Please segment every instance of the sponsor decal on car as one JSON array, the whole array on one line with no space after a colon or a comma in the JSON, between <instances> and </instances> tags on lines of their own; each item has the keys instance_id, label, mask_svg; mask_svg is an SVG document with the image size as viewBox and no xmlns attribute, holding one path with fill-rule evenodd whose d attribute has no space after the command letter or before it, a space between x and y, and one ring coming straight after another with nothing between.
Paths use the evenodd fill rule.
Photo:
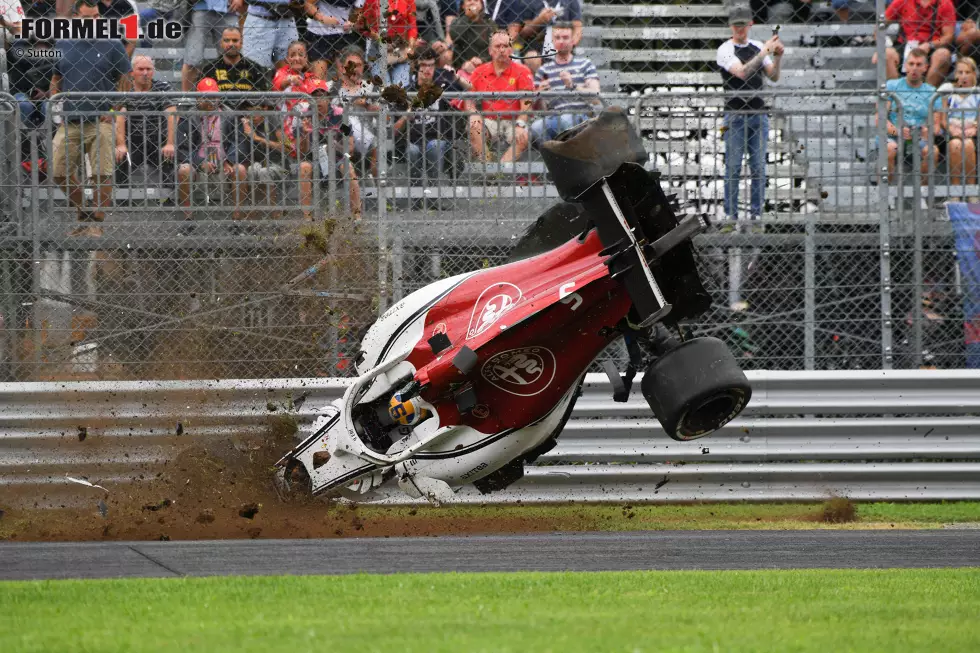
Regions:
<instances>
[{"instance_id":1,"label":"sponsor decal on car","mask_svg":"<svg viewBox=\"0 0 980 653\"><path fill-rule=\"evenodd\" d=\"M523 347L497 353L486 361L481 369L482 376L492 385L512 395L527 397L537 395L549 387L556 375L556 359L552 351L544 347Z\"/></svg>"},{"instance_id":2,"label":"sponsor decal on car","mask_svg":"<svg viewBox=\"0 0 980 653\"><path fill-rule=\"evenodd\" d=\"M523 293L516 285L505 282L500 282L485 289L479 296L474 306L469 322L466 339L470 340L484 333L517 305L523 297Z\"/></svg>"},{"instance_id":3,"label":"sponsor decal on car","mask_svg":"<svg viewBox=\"0 0 980 653\"><path fill-rule=\"evenodd\" d=\"M470 412L473 417L477 419L484 419L488 417L490 413L490 410L488 406L484 404L477 404L472 408Z\"/></svg>"}]
</instances>

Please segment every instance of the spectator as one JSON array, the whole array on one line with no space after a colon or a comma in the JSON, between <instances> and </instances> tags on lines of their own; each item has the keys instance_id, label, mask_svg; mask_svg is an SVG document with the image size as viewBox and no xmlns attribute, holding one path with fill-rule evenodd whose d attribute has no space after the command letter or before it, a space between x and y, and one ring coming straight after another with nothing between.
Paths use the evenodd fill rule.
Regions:
<instances>
[{"instance_id":1,"label":"spectator","mask_svg":"<svg viewBox=\"0 0 980 653\"><path fill-rule=\"evenodd\" d=\"M887 126L889 181L893 182L899 148L898 139L900 134L906 145L905 152L906 157L911 157L911 148L913 141L917 142L922 154L921 170L924 174L928 169L928 156L932 150L934 157L938 157L938 150L933 143L933 137L929 134L927 124L931 98L936 89L924 81L928 64L928 54L918 49L910 51L905 58L906 66L906 77L886 81L886 91L893 93L898 97L902 105L904 122L899 130L897 111L890 106Z\"/></svg>"},{"instance_id":2,"label":"spectator","mask_svg":"<svg viewBox=\"0 0 980 653\"><path fill-rule=\"evenodd\" d=\"M777 35L764 43L747 39L752 16L746 7L737 6L731 10L729 20L733 37L720 46L717 53L717 64L721 70L722 81L726 93L734 95L726 101L725 131L726 165L724 208L727 220L738 221L738 197L743 156L748 152L751 177L750 215L752 220L757 220L762 214L766 182L766 153L769 128L764 99L750 92L762 90L765 78L775 81L779 80L781 63L784 47Z\"/></svg>"},{"instance_id":3,"label":"spectator","mask_svg":"<svg viewBox=\"0 0 980 653\"><path fill-rule=\"evenodd\" d=\"M532 49L545 54L553 53L554 49L552 35L553 27L557 22L570 23L573 31L573 47L578 45L582 37L583 24L582 19L582 10L580 0L554 0L550 3L546 0L532 0L527 6L522 23L520 27L518 41L523 44L521 51Z\"/></svg>"},{"instance_id":4,"label":"spectator","mask_svg":"<svg viewBox=\"0 0 980 653\"><path fill-rule=\"evenodd\" d=\"M217 59L206 64L202 72L205 77L215 79L221 92L233 91L242 92L260 92L269 90L269 71L242 54L242 31L235 26L224 30L221 37L221 45L222 55ZM244 100L235 104L240 107L248 104Z\"/></svg>"},{"instance_id":5,"label":"spectator","mask_svg":"<svg viewBox=\"0 0 980 653\"><path fill-rule=\"evenodd\" d=\"M134 96L126 101L126 106L117 120L117 129L124 130L130 153L131 167L146 167L164 171L163 180L172 182L172 165L175 154L176 105L172 99L155 95L172 91L168 82L154 78L155 68L153 60L147 55L137 55L131 60Z\"/></svg>"},{"instance_id":6,"label":"spectator","mask_svg":"<svg viewBox=\"0 0 980 653\"><path fill-rule=\"evenodd\" d=\"M334 4L319 0L306 0L306 12L308 16L306 39L308 46L308 57L311 62L314 74L321 79L327 80L330 64L338 54L357 40L356 35L352 33L353 25L349 19L350 9L349 0L334 0Z\"/></svg>"},{"instance_id":7,"label":"spectator","mask_svg":"<svg viewBox=\"0 0 980 653\"><path fill-rule=\"evenodd\" d=\"M406 135L406 147L412 178L419 179L437 180L451 169L455 169L455 160L448 161L453 152L452 145L457 133L453 118L454 111L448 100L440 95L436 100L423 107L415 115L404 115L396 121L393 128L396 137ZM463 90L456 75L450 71L437 68L437 53L430 47L421 49L416 57L417 75L409 90L424 93L426 88L434 86L446 92L459 92Z\"/></svg>"},{"instance_id":8,"label":"spectator","mask_svg":"<svg viewBox=\"0 0 980 653\"><path fill-rule=\"evenodd\" d=\"M949 71L951 66L956 16L952 0L894 0L887 8L885 14L887 22L899 22L900 32L896 43L903 51L891 47L886 49L886 76L890 80L899 78L902 62L914 48L926 53L929 63L929 70L924 81L935 87L942 83Z\"/></svg>"},{"instance_id":9,"label":"spectator","mask_svg":"<svg viewBox=\"0 0 980 653\"><path fill-rule=\"evenodd\" d=\"M286 156L286 146L282 134L281 123L273 102L268 101L262 104L261 110L241 118L244 134L252 140L250 145L251 157L248 172L248 180L253 192L253 201L256 206L263 204L273 207L269 216L275 220L282 214L276 209L278 185L285 180L288 167L288 160ZM304 83L301 92L306 92Z\"/></svg>"},{"instance_id":10,"label":"spectator","mask_svg":"<svg viewBox=\"0 0 980 653\"><path fill-rule=\"evenodd\" d=\"M341 102L350 109L349 121L351 127L355 153L362 159L367 159L370 163L372 176L377 177L377 159L376 138L370 127L373 117L381 108L364 96L376 93L374 85L363 80L364 66L364 52L359 48L353 46L346 49L337 60L337 69L339 84L338 95Z\"/></svg>"},{"instance_id":11,"label":"spectator","mask_svg":"<svg viewBox=\"0 0 980 653\"><path fill-rule=\"evenodd\" d=\"M70 203L77 211L77 219L81 223L70 235L102 236L102 229L96 224L84 224L104 221L104 209L111 205L114 164L126 156L125 133L115 128L110 111L114 106L108 99L78 99L64 101L62 109L65 115L53 138L51 170L55 183L64 187ZM130 62L123 45L119 41L99 40L65 40L56 45L59 52L50 86L50 95L61 92L106 93L117 91L126 93L131 89ZM83 157L88 155L95 180L94 202L99 209L93 212L82 209L84 172ZM91 20L100 16L97 0L78 0L73 11L76 19Z\"/></svg>"},{"instance_id":12,"label":"spectator","mask_svg":"<svg viewBox=\"0 0 980 653\"><path fill-rule=\"evenodd\" d=\"M451 22L450 35L456 61L465 63L474 60L474 66L481 65L488 52L491 37L497 29L493 22L485 15L483 0L463 0L462 4L463 14Z\"/></svg>"},{"instance_id":13,"label":"spectator","mask_svg":"<svg viewBox=\"0 0 980 653\"><path fill-rule=\"evenodd\" d=\"M242 55L269 70L280 66L285 57L289 44L299 39L295 16L289 0L252 0L248 5L247 13L243 28L244 45Z\"/></svg>"},{"instance_id":14,"label":"spectator","mask_svg":"<svg viewBox=\"0 0 980 653\"><path fill-rule=\"evenodd\" d=\"M312 112L312 108L307 101L298 101L285 120L284 135L291 157L299 161L300 193L300 204L304 207L304 218L310 221L314 219L312 196L314 160L319 162L321 175L330 178L331 172L328 164L330 153L328 149L332 143L335 149L333 153L336 164L335 172L338 177L347 177L349 181L349 198L352 215L356 221L361 219L360 189L355 169L346 153L352 149L353 143L343 141L350 136L342 126L343 109L332 102L329 85L322 80L315 79L308 83L305 89L315 100L320 129L314 144L312 119L303 115Z\"/></svg>"},{"instance_id":15,"label":"spectator","mask_svg":"<svg viewBox=\"0 0 980 653\"><path fill-rule=\"evenodd\" d=\"M22 41L16 43L8 56L8 64L10 91L19 102L21 123L29 128L37 128L41 126L47 114L47 99L50 95L50 84L55 68L55 56L33 56L45 51L53 50L53 46L47 43ZM30 144L24 139L25 144Z\"/></svg>"},{"instance_id":16,"label":"spectator","mask_svg":"<svg viewBox=\"0 0 980 653\"><path fill-rule=\"evenodd\" d=\"M189 28L185 37L184 56L182 71L182 90L186 92L195 88L198 80L207 42L208 46L223 50L222 42L225 31L230 28L238 28L238 17L235 12L241 12L244 7L244 0L200 0L191 7ZM241 49L241 36L239 31L238 50Z\"/></svg>"},{"instance_id":17,"label":"spectator","mask_svg":"<svg viewBox=\"0 0 980 653\"><path fill-rule=\"evenodd\" d=\"M138 14L137 5L129 0L100 0L98 5L101 18L112 18L121 19L129 16ZM127 56L131 57L135 49L137 42L123 39L122 42L126 50Z\"/></svg>"},{"instance_id":18,"label":"spectator","mask_svg":"<svg viewBox=\"0 0 980 653\"><path fill-rule=\"evenodd\" d=\"M978 113L980 113L980 95L972 92L952 93L956 89L973 89L978 83L978 70L976 62L971 57L962 57L957 62L955 68L955 83L945 83L938 89L942 94L943 109L938 115L940 129L945 130L950 180L950 184L955 186L963 183L971 185L977 184L977 155L976 144L978 132ZM959 198L951 197L951 201L959 201ZM971 198L970 202L976 202L975 198Z\"/></svg>"},{"instance_id":19,"label":"spectator","mask_svg":"<svg viewBox=\"0 0 980 653\"><path fill-rule=\"evenodd\" d=\"M477 103L467 99L467 110L470 114L469 131L472 154L475 160L491 160L491 154L485 149L487 138L508 143L509 147L501 158L501 163L514 162L522 155L528 144L527 115L532 101L528 99L495 99L480 101L480 113L477 113ZM473 72L471 80L474 92L487 94L501 92L534 91L534 84L530 70L525 66L511 59L511 40L506 32L499 31L492 36L489 53L491 61L477 67Z\"/></svg>"},{"instance_id":20,"label":"spectator","mask_svg":"<svg viewBox=\"0 0 980 653\"><path fill-rule=\"evenodd\" d=\"M557 91L592 92L598 95L600 88L598 73L595 66L589 59L573 55L573 26L566 23L560 23L554 27L553 39L556 51L554 59L540 66L535 76L538 91ZM537 145L544 141L553 139L556 135L581 123L588 119L592 102L580 96L550 99L546 101L548 110L555 113L536 120L531 124L531 143Z\"/></svg>"},{"instance_id":21,"label":"spectator","mask_svg":"<svg viewBox=\"0 0 980 653\"><path fill-rule=\"evenodd\" d=\"M225 112L217 95L220 91L218 81L205 76L198 84L196 90L201 93L215 93L214 99L202 98L197 101L197 113L180 121L177 140L177 159L179 166L177 172L179 205L189 210L191 203L191 182L199 178L206 183L213 181L212 176L220 182L231 181L234 206L232 219L237 220L242 217L241 207L248 193L246 164L251 154L251 138L245 135L244 127L239 120ZM193 218L191 211L185 211L185 219Z\"/></svg>"},{"instance_id":22,"label":"spectator","mask_svg":"<svg viewBox=\"0 0 980 653\"><path fill-rule=\"evenodd\" d=\"M422 15L429 14L431 18L431 28L435 31L437 40L442 40L446 38L446 32L442 23L440 3L439 0L415 0L417 16Z\"/></svg>"},{"instance_id":23,"label":"spectator","mask_svg":"<svg viewBox=\"0 0 980 653\"><path fill-rule=\"evenodd\" d=\"M21 35L21 22L24 16L24 10L19 0L0 0L0 25L3 29L4 45L11 43Z\"/></svg>"},{"instance_id":24,"label":"spectator","mask_svg":"<svg viewBox=\"0 0 980 653\"><path fill-rule=\"evenodd\" d=\"M768 23L772 24L808 22L811 17L811 0L750 0L749 4L751 8L753 20L760 23ZM836 4L843 0L832 0Z\"/></svg>"},{"instance_id":25,"label":"spectator","mask_svg":"<svg viewBox=\"0 0 980 653\"><path fill-rule=\"evenodd\" d=\"M454 46L450 32L452 23L456 20L459 14L460 4L460 0L439 0L440 12L445 28L444 35L442 40L446 41L449 46Z\"/></svg>"},{"instance_id":26,"label":"spectator","mask_svg":"<svg viewBox=\"0 0 980 653\"><path fill-rule=\"evenodd\" d=\"M181 21L184 17L181 10L185 4L180 0L147 0L142 4L144 5L139 11L139 20L141 27L160 18L169 21ZM146 44L147 47L152 47L152 44Z\"/></svg>"},{"instance_id":27,"label":"spectator","mask_svg":"<svg viewBox=\"0 0 980 653\"><path fill-rule=\"evenodd\" d=\"M272 84L272 89L276 91L291 92L304 84L309 80L315 77L308 60L306 43L300 41L296 41L289 45L287 52L286 63L276 72Z\"/></svg>"},{"instance_id":28,"label":"spectator","mask_svg":"<svg viewBox=\"0 0 980 653\"><path fill-rule=\"evenodd\" d=\"M537 75L538 70L539 70L545 61L538 51L532 49L524 50L522 61L531 71L533 75Z\"/></svg>"},{"instance_id":29,"label":"spectator","mask_svg":"<svg viewBox=\"0 0 980 653\"><path fill-rule=\"evenodd\" d=\"M413 56L418 36L416 17L416 0L389 0L387 7L389 15L387 22L387 55L388 77L383 83L398 85L407 88L410 82L411 73L409 59ZM372 63L372 75L381 76L379 41L380 19L380 0L365 0L359 24L362 35L368 39L367 56Z\"/></svg>"}]
</instances>

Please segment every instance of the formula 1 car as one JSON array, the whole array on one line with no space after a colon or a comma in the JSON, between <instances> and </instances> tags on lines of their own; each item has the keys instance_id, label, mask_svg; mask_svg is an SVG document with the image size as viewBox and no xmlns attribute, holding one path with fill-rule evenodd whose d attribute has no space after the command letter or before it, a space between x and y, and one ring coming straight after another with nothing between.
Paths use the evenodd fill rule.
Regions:
<instances>
[{"instance_id":1,"label":"formula 1 car","mask_svg":"<svg viewBox=\"0 0 980 653\"><path fill-rule=\"evenodd\" d=\"M342 398L322 409L311 434L276 463L276 484L282 497L294 491L365 500L383 485L396 483L408 496L448 503L466 483L487 494L507 487L523 476L525 466L553 447L571 413L589 365L612 341L624 337L630 361L624 375L607 363L616 401L625 401L637 371L644 370L640 390L669 437L688 441L708 435L739 415L751 398L751 387L725 343L711 337L683 338L677 323L700 316L709 306L709 298L698 275L691 238L708 226L698 215L678 220L673 203L662 191L658 174L642 167L647 155L625 114L615 107L544 144L540 151L563 201L530 227L507 264L440 280L403 298L373 324L362 339L356 378Z\"/></svg>"}]
</instances>

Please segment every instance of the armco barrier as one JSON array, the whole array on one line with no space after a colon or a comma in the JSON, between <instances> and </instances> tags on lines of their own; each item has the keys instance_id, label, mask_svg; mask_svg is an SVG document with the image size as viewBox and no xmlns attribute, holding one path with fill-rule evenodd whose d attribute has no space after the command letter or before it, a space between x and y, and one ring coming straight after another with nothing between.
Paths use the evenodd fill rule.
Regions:
<instances>
[{"instance_id":1,"label":"armco barrier","mask_svg":"<svg viewBox=\"0 0 980 653\"><path fill-rule=\"evenodd\" d=\"M637 390L626 404L614 403L605 376L592 375L556 448L527 470L525 478L507 491L486 496L466 487L457 494L459 502L649 501L806 500L838 495L864 500L980 499L980 373L971 371L874 371L870 372L749 372L754 391L752 402L740 419L708 438L681 444L665 436ZM339 396L349 381L333 379L0 384L0 496L7 493L9 502L37 501L41 505L62 505L86 498L65 476L83 477L105 486L130 481L135 472L150 477L187 445L220 438L244 442L265 437L278 422L295 420L301 430L310 425L319 406ZM374 499L386 503L408 502L407 498L394 491Z\"/></svg>"}]
</instances>

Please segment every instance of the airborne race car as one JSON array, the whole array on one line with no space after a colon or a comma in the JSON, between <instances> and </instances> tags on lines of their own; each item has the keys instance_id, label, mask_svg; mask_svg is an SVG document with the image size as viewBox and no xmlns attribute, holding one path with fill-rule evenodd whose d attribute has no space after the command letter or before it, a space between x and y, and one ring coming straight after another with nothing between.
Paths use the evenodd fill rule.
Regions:
<instances>
[{"instance_id":1,"label":"airborne race car","mask_svg":"<svg viewBox=\"0 0 980 653\"><path fill-rule=\"evenodd\" d=\"M276 482L281 494L299 491L367 500L376 489L393 480L409 496L447 503L461 486L471 483L484 494L502 489L522 478L525 466L553 447L572 410L589 365L615 339L624 338L631 361L624 375L607 365L617 401L625 401L636 372L644 369L641 391L667 434L678 441L706 436L736 417L748 404L752 389L725 343L713 338L682 339L672 334L680 320L695 318L709 307L709 298L698 275L690 239L708 225L695 215L679 222L659 183L659 175L643 169L647 154L623 112L608 108L602 114L544 144L541 153L564 202L544 215L526 233L508 264L440 280L402 299L373 324L362 340L357 378L340 399L322 409L311 434L276 464Z\"/></svg>"}]
</instances>

